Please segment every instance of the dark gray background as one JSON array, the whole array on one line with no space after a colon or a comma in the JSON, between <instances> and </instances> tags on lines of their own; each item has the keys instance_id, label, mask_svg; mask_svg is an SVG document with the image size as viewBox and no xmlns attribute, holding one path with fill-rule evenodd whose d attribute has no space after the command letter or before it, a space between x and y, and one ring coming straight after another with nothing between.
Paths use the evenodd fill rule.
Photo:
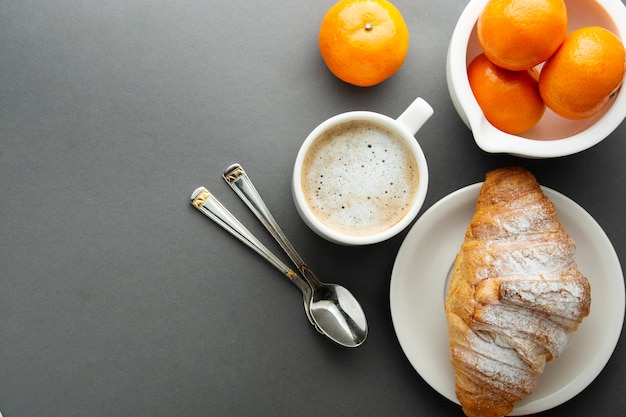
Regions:
<instances>
[{"instance_id":1,"label":"dark gray background","mask_svg":"<svg viewBox=\"0 0 626 417\"><path fill-rule=\"evenodd\" d=\"M362 89L342 83L327 70L317 51L319 21L334 1L0 0L0 409L5 417L60 416L382 416L462 416L460 409L430 388L411 367L397 342L390 317L388 290L393 262L406 232L387 242L360 248L341 247L320 239L301 222L290 196L290 174L297 150L308 133L323 120L343 111L365 109L397 117L412 100L422 95L436 111L417 136L430 165L431 185L423 210L454 190L482 180L486 170L518 163L532 170L542 184L560 191L587 209L605 230L622 260L626 257L625 122L606 140L588 151L561 159L533 160L487 154L479 150L451 104L445 80L445 60L448 40L466 1L395 0L412 34L408 58L398 73L379 86ZM300 292L270 266L191 207L187 200L196 186L207 186L277 253L281 251L220 177L224 168L235 161L244 164L274 215L305 260L324 280L344 284L359 298L368 316L371 332L363 347L343 349L317 334L305 320ZM626 349L623 337L607 367L587 389L567 403L540 416L624 416Z\"/></svg>"}]
</instances>

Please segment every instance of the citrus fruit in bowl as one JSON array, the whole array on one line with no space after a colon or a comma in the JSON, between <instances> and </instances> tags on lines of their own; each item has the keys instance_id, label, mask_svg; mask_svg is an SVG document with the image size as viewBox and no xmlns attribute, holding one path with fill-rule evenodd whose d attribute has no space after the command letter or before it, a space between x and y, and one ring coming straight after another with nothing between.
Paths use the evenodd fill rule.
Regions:
<instances>
[{"instance_id":1,"label":"citrus fruit in bowl","mask_svg":"<svg viewBox=\"0 0 626 417\"><path fill-rule=\"evenodd\" d=\"M544 101L548 105L542 117L531 129L518 133L508 133L497 127L486 118L471 88L467 70L471 62L484 52L479 41L477 23L489 0L470 0L458 20L450 41L447 58L446 72L449 93L456 110L463 121L471 130L477 145L486 152L497 153L507 153L528 158L549 158L573 154L594 146L612 133L623 121L626 116L626 94L624 86L608 94L607 105L594 115L579 119L566 118L551 109L549 99ZM623 44L626 37L626 6L619 0L564 0L567 11L567 39L575 30L591 26L599 26L611 32ZM540 73L546 64L541 63L534 67ZM587 85L586 90L596 89L598 84ZM563 72L559 71L563 80L569 78ZM596 84L603 78L595 76ZM604 71L598 70L596 75Z\"/></svg>"},{"instance_id":2,"label":"citrus fruit in bowl","mask_svg":"<svg viewBox=\"0 0 626 417\"><path fill-rule=\"evenodd\" d=\"M328 10L321 23L318 39L320 53L325 63L334 75L345 82L362 87L367 87L379 84L397 72L404 62L408 51L409 41L409 32L401 13L391 2L384 0L341 0Z\"/></svg>"},{"instance_id":3,"label":"citrus fruit in bowl","mask_svg":"<svg viewBox=\"0 0 626 417\"><path fill-rule=\"evenodd\" d=\"M505 132L512 134L522 133L533 127L543 116L546 107L541 97L536 72L532 69L516 71L506 69L496 65L483 53L472 60L468 68L468 77L471 89L484 115L488 121Z\"/></svg>"},{"instance_id":4,"label":"citrus fruit in bowl","mask_svg":"<svg viewBox=\"0 0 626 417\"><path fill-rule=\"evenodd\" d=\"M568 28L567 9L563 0L500 0L488 2L477 20L477 33L478 41L485 54L494 64L509 70L526 70L540 64L550 57L559 47L566 37Z\"/></svg>"},{"instance_id":5,"label":"citrus fruit in bowl","mask_svg":"<svg viewBox=\"0 0 626 417\"><path fill-rule=\"evenodd\" d=\"M626 51L621 41L611 31L599 26L588 26L576 30L569 35L555 54L550 57L542 67L539 85L541 97L550 108L558 114L566 118L575 120L582 119L595 115L605 107L621 87L626 69Z\"/></svg>"}]
</instances>

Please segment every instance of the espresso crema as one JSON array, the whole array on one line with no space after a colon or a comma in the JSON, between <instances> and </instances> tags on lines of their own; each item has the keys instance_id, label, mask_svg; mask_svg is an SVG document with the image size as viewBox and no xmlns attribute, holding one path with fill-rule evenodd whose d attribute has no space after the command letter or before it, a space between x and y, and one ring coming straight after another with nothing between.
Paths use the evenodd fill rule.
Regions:
<instances>
[{"instance_id":1,"label":"espresso crema","mask_svg":"<svg viewBox=\"0 0 626 417\"><path fill-rule=\"evenodd\" d=\"M304 158L301 176L302 189L308 206L317 218L328 227L342 234L354 236L366 236L376 234L388 229L401 220L408 212L417 194L419 181L417 161L411 150L404 140L382 126L369 121L352 121L337 126L328 130L316 139Z\"/></svg>"}]
</instances>

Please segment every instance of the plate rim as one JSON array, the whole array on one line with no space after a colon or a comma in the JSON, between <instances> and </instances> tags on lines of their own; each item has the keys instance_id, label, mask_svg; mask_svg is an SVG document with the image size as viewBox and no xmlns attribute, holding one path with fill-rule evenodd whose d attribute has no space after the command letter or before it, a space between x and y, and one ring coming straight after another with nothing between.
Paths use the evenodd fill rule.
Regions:
<instances>
[{"instance_id":1,"label":"plate rim","mask_svg":"<svg viewBox=\"0 0 626 417\"><path fill-rule=\"evenodd\" d=\"M595 355L601 360L593 359L594 366L584 372L574 380L552 393L536 401L532 401L532 394L522 401L530 400L515 409L511 415L526 415L548 410L568 401L586 388L602 371L610 359L619 340L624 320L625 304L625 297L623 273L617 254L609 238L594 218L582 207L571 199L551 188L542 186L544 192L557 208L557 213L562 210L573 211L582 217L580 223L595 230L594 239L599 239L606 245L605 262L612 262L611 266L620 272L612 280L609 276L610 283L622 288L620 291L611 291L621 313L618 321L613 317L608 322L609 329L606 333L610 336ZM439 213L454 209L455 205L468 204L467 198L475 202L483 182L479 182L461 188L441 198L420 216L403 240L394 262L390 282L389 298L392 323L396 337L404 354L421 378L440 394L459 405L454 390L454 384L444 391L439 383L434 382L433 377L426 372L418 359L408 352L407 337L399 325L400 318L396 299L402 277L400 277L403 262L410 256L415 257L413 253L408 252L426 237L419 236L421 230L429 225L432 216L436 222ZM445 317L442 298L441 314ZM461 239L454 254L460 249ZM451 364L448 371L454 373Z\"/></svg>"}]
</instances>

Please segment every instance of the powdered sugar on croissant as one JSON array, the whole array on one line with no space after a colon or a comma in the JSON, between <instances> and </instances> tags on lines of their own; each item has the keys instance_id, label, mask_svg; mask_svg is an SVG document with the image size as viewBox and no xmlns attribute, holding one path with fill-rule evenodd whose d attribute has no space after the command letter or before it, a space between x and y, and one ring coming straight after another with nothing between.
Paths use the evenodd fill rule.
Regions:
<instances>
[{"instance_id":1,"label":"powdered sugar on croissant","mask_svg":"<svg viewBox=\"0 0 626 417\"><path fill-rule=\"evenodd\" d=\"M481 189L473 219L468 227L462 247L456 258L445 303L449 334L451 361L456 373L456 395L468 417L495 417L509 414L517 401L532 393L546 364L560 355L566 347L570 336L589 312L591 299L589 281L576 269L574 243L556 217L555 207L543 193L534 176L524 168L510 167L489 172Z\"/></svg>"}]
</instances>

